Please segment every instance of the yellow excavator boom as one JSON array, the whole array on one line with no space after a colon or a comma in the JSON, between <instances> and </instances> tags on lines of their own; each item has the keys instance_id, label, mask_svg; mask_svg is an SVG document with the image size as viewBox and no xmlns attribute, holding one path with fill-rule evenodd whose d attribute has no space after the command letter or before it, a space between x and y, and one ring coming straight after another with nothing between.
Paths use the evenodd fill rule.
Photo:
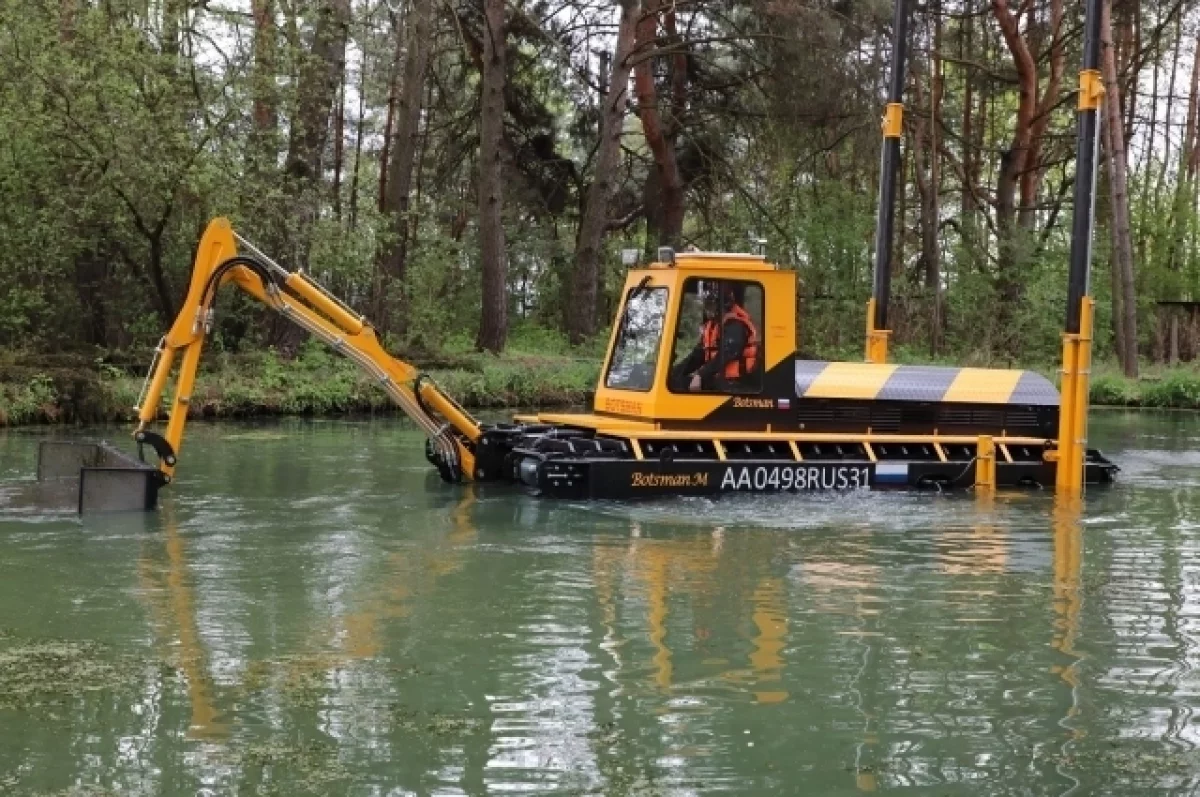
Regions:
<instances>
[{"instance_id":1,"label":"yellow excavator boom","mask_svg":"<svg viewBox=\"0 0 1200 797\"><path fill-rule=\"evenodd\" d=\"M173 478L205 337L212 328L214 298L222 285L232 283L254 298L288 318L369 373L407 415L429 436L431 457L444 477L456 482L474 478L474 446L482 434L479 423L411 364L390 356L380 344L370 323L303 273L287 271L234 232L228 220L219 217L209 224L198 247L187 296L172 326L160 342L135 409L139 420L134 439L152 446L159 455L159 469L167 483ZM164 433L153 432L149 427L158 419L162 396L177 360L178 368ZM239 241L249 254L238 255Z\"/></svg>"}]
</instances>

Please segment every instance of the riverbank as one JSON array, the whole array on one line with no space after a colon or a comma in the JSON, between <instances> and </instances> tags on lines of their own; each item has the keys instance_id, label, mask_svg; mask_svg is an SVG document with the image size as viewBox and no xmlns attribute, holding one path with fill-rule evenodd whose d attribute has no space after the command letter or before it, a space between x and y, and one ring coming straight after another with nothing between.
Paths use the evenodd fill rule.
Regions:
<instances>
[{"instance_id":1,"label":"riverbank","mask_svg":"<svg viewBox=\"0 0 1200 797\"><path fill-rule=\"evenodd\" d=\"M1164 366L1151 366L1144 368L1139 379L1134 380L1124 377L1116 366L1101 365L1094 370L1090 390L1091 401L1094 405L1158 408L1200 409L1200 369L1194 365Z\"/></svg>"},{"instance_id":2,"label":"riverbank","mask_svg":"<svg viewBox=\"0 0 1200 797\"><path fill-rule=\"evenodd\" d=\"M349 413L388 413L397 411L382 390L350 362L314 347L287 361L270 352L241 355L213 355L203 363L192 399L191 417L226 418L283 415L327 415ZM0 426L53 423L129 422L145 375L140 360L121 361L113 359L82 360L77 356L56 355L22 356L0 353ZM499 357L475 353L413 357L429 365L429 373L448 393L469 408L547 407L589 403L599 371L599 357L515 352ZM1200 369L1194 366L1146 367L1140 380L1126 379L1113 365L1097 364L1090 390L1093 405L1111 406L1200 409ZM1053 367L1036 368L1054 380Z\"/></svg>"},{"instance_id":3,"label":"riverbank","mask_svg":"<svg viewBox=\"0 0 1200 797\"><path fill-rule=\"evenodd\" d=\"M234 356L217 354L203 362L190 403L190 417L225 418L284 415L326 415L350 413L387 413L398 411L380 387L351 362L316 348L306 348L300 356L287 361L270 352ZM92 362L52 355L35 358L0 354L0 427L26 424L131 422L144 378L144 366L101 360ZM468 408L546 407L585 403L590 400L599 368L595 360L559 355L507 354L501 357L472 353L414 359L431 365L426 372L453 397Z\"/></svg>"}]
</instances>

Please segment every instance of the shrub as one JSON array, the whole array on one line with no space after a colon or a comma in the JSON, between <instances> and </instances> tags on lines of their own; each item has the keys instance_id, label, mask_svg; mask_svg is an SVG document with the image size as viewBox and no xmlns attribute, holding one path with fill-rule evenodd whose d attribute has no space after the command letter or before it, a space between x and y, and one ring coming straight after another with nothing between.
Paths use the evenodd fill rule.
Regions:
<instances>
[{"instance_id":1,"label":"shrub","mask_svg":"<svg viewBox=\"0 0 1200 797\"><path fill-rule=\"evenodd\" d=\"M1119 406L1135 405L1139 403L1141 396L1137 383L1118 375L1108 374L1098 374L1091 380L1089 393L1091 404Z\"/></svg>"},{"instance_id":2,"label":"shrub","mask_svg":"<svg viewBox=\"0 0 1200 797\"><path fill-rule=\"evenodd\" d=\"M1200 374L1192 371L1177 370L1168 372L1161 380L1143 383L1141 400L1145 406L1156 407L1187 408L1200 408Z\"/></svg>"}]
</instances>

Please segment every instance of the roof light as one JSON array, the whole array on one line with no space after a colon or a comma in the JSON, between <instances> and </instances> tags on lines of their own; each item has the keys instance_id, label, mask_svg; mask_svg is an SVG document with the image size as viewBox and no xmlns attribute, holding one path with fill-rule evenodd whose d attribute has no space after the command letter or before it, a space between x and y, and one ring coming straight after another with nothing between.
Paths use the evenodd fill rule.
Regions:
<instances>
[{"instance_id":1,"label":"roof light","mask_svg":"<svg viewBox=\"0 0 1200 797\"><path fill-rule=\"evenodd\" d=\"M673 266L675 265L675 253L673 247L658 247L658 261Z\"/></svg>"}]
</instances>

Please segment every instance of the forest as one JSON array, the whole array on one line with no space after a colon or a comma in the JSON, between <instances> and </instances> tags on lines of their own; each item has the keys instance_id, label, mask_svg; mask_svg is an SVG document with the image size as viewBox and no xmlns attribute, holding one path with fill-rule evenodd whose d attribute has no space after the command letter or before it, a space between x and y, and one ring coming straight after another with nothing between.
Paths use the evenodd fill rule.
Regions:
<instances>
[{"instance_id":1,"label":"forest","mask_svg":"<svg viewBox=\"0 0 1200 797\"><path fill-rule=\"evenodd\" d=\"M813 356L862 358L864 309L870 291L883 110L893 36L891 3L884 0L184 0L0 0L0 349L11 362L71 353L100 360L144 362L182 302L196 240L211 217L228 216L240 232L289 268L303 268L371 318L395 350L435 353L539 348L594 359L608 329L630 249L650 259L659 246L739 251L762 248L771 260L798 271L800 348ZM910 0L909 62L892 269L894 351L903 358L1003 365L1053 363L1060 348L1070 233L1082 4L1057 0ZM1142 368L1193 360L1200 345L1200 223L1200 6L1190 0L1104 0L1103 133L1092 272L1097 308L1096 356L1133 378ZM220 353L265 352L287 359L305 348L295 329L233 294L222 299L211 346Z\"/></svg>"}]
</instances>

